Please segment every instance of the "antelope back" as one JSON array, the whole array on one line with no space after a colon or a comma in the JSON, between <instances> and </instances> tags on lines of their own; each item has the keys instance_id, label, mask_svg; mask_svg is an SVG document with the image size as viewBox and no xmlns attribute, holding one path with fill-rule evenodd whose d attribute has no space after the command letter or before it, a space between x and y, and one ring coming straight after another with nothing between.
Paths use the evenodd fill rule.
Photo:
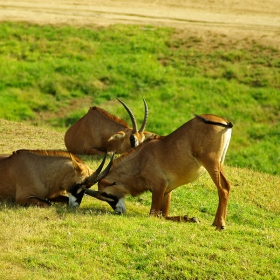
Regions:
<instances>
[{"instance_id":1,"label":"antelope back","mask_svg":"<svg viewBox=\"0 0 280 280\"><path fill-rule=\"evenodd\" d=\"M0 179L0 198L10 198L14 200L18 198L33 196L39 197L43 199L49 198L66 190L74 184L82 182L90 173L91 171L79 158L74 156L71 158L71 156L68 152L44 150L20 150L13 153L11 156L0 159L0 166L1 170ZM73 164L73 157L76 163Z\"/></svg>"},{"instance_id":2,"label":"antelope back","mask_svg":"<svg viewBox=\"0 0 280 280\"><path fill-rule=\"evenodd\" d=\"M119 131L122 131L128 128L128 126L125 122L118 118L110 114L104 110L95 106L90 108L86 115L81 118L68 129L65 134L64 140L67 148L70 152L80 154L87 154L91 147L94 147L101 150L106 150L106 145L108 140L111 136Z\"/></svg>"}]
</instances>

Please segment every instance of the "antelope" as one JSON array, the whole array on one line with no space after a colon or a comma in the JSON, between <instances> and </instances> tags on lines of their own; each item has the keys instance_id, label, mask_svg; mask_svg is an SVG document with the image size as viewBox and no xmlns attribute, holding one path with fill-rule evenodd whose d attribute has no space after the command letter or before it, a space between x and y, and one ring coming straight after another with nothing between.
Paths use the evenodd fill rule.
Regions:
<instances>
[{"instance_id":1,"label":"antelope","mask_svg":"<svg viewBox=\"0 0 280 280\"><path fill-rule=\"evenodd\" d=\"M145 140L145 138L153 137L153 133L144 130L148 119L148 107L144 98L143 99L145 110L144 118L140 128L138 131L136 120L132 112L124 102L117 98L117 99L124 107L130 116L132 123L132 128L128 127L127 123L121 119L115 116L96 106L90 108L87 114L85 115L75 123L66 131L64 139L67 149L71 152L77 154L103 154L107 151L114 151L118 154L122 154L132 148L137 146Z\"/></svg>"},{"instance_id":2,"label":"antelope","mask_svg":"<svg viewBox=\"0 0 280 280\"><path fill-rule=\"evenodd\" d=\"M186 216L168 216L171 200L171 195L173 190L182 185L190 183L194 181L198 178L207 170L216 186L218 191L219 202L213 225L218 230L225 229L226 214L230 189L230 184L226 178L223 169L223 165L225 157L230 141L233 124L231 122L223 118L214 115L204 114L199 116L197 115L192 119L167 136L162 137L158 136L148 140L115 160L110 170L106 176L98 182L98 191L89 190L92 184L90 177L84 183L82 187L87 194L104 201L107 201L117 213L124 213L126 209L124 198L127 195L137 196L146 191L152 191L152 199L150 211L150 215L155 216L162 216L168 220L192 222L198 222L196 218L190 218Z\"/></svg>"},{"instance_id":3,"label":"antelope","mask_svg":"<svg viewBox=\"0 0 280 280\"><path fill-rule=\"evenodd\" d=\"M82 182L91 175L92 180L101 178L106 175L112 163L112 160L105 169L101 172L105 162L106 154L100 165L94 173L79 157L68 152L51 150L17 150L11 155L0 155L0 200L11 200L17 203L25 206L30 205L36 205L42 207L47 207L51 205L51 202L57 202L68 203L70 207L75 207L80 205L84 192L83 190L72 189L75 185Z\"/></svg>"}]
</instances>

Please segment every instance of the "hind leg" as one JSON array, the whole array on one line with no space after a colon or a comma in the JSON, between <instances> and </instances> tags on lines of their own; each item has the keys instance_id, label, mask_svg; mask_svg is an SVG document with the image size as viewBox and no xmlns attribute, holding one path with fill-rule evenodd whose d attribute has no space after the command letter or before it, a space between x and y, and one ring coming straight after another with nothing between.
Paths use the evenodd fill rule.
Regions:
<instances>
[{"instance_id":1,"label":"hind leg","mask_svg":"<svg viewBox=\"0 0 280 280\"><path fill-rule=\"evenodd\" d=\"M225 225L227 210L229 195L230 189L230 185L228 181L223 173L222 169L220 172L219 181L220 181L220 185L218 188L219 202L218 207L214 221L212 225L215 226L217 230L224 229Z\"/></svg>"},{"instance_id":2,"label":"hind leg","mask_svg":"<svg viewBox=\"0 0 280 280\"><path fill-rule=\"evenodd\" d=\"M219 163L212 163L214 164L205 165L205 167L209 173L218 190L219 201L218 206L213 224L212 225L216 227L217 231L225 228L226 216L228 202L230 189L230 185L223 172Z\"/></svg>"}]
</instances>

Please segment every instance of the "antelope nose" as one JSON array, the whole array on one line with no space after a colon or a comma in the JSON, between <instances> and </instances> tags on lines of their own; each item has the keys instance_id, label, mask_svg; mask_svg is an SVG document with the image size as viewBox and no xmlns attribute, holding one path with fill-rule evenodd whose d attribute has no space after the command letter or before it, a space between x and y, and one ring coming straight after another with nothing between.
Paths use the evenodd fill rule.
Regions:
<instances>
[{"instance_id":1,"label":"antelope nose","mask_svg":"<svg viewBox=\"0 0 280 280\"><path fill-rule=\"evenodd\" d=\"M126 212L126 209L125 202L124 198L121 198L116 205L115 212L117 214L121 214Z\"/></svg>"}]
</instances>

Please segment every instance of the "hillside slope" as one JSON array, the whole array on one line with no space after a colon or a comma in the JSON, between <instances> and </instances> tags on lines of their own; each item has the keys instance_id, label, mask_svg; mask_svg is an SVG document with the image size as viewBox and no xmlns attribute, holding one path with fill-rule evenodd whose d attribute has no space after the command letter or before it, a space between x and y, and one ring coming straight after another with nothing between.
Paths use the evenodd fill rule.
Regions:
<instances>
[{"instance_id":1,"label":"hillside slope","mask_svg":"<svg viewBox=\"0 0 280 280\"><path fill-rule=\"evenodd\" d=\"M86 196L78 210L56 204L48 209L40 209L36 207L23 208L4 201L0 201L0 222L4 225L0 232L1 247L0 258L1 269L0 278L8 280L23 279L69 279L69 275L74 279L117 279L222 279L278 279L279 270L280 222L280 177L244 169L225 166L225 172L231 183L231 189L228 210L226 231L217 232L210 226L213 221L218 201L217 191L209 175L205 174L192 184L180 187L173 192L170 215L187 215L199 217L201 224L177 223L148 217L152 194L146 193L137 198L127 197L127 213L121 216L113 214L112 210L108 204ZM0 119L0 153L7 152L22 148L63 148L63 133ZM90 165L95 165L100 161L94 157L82 157Z\"/></svg>"}]
</instances>

